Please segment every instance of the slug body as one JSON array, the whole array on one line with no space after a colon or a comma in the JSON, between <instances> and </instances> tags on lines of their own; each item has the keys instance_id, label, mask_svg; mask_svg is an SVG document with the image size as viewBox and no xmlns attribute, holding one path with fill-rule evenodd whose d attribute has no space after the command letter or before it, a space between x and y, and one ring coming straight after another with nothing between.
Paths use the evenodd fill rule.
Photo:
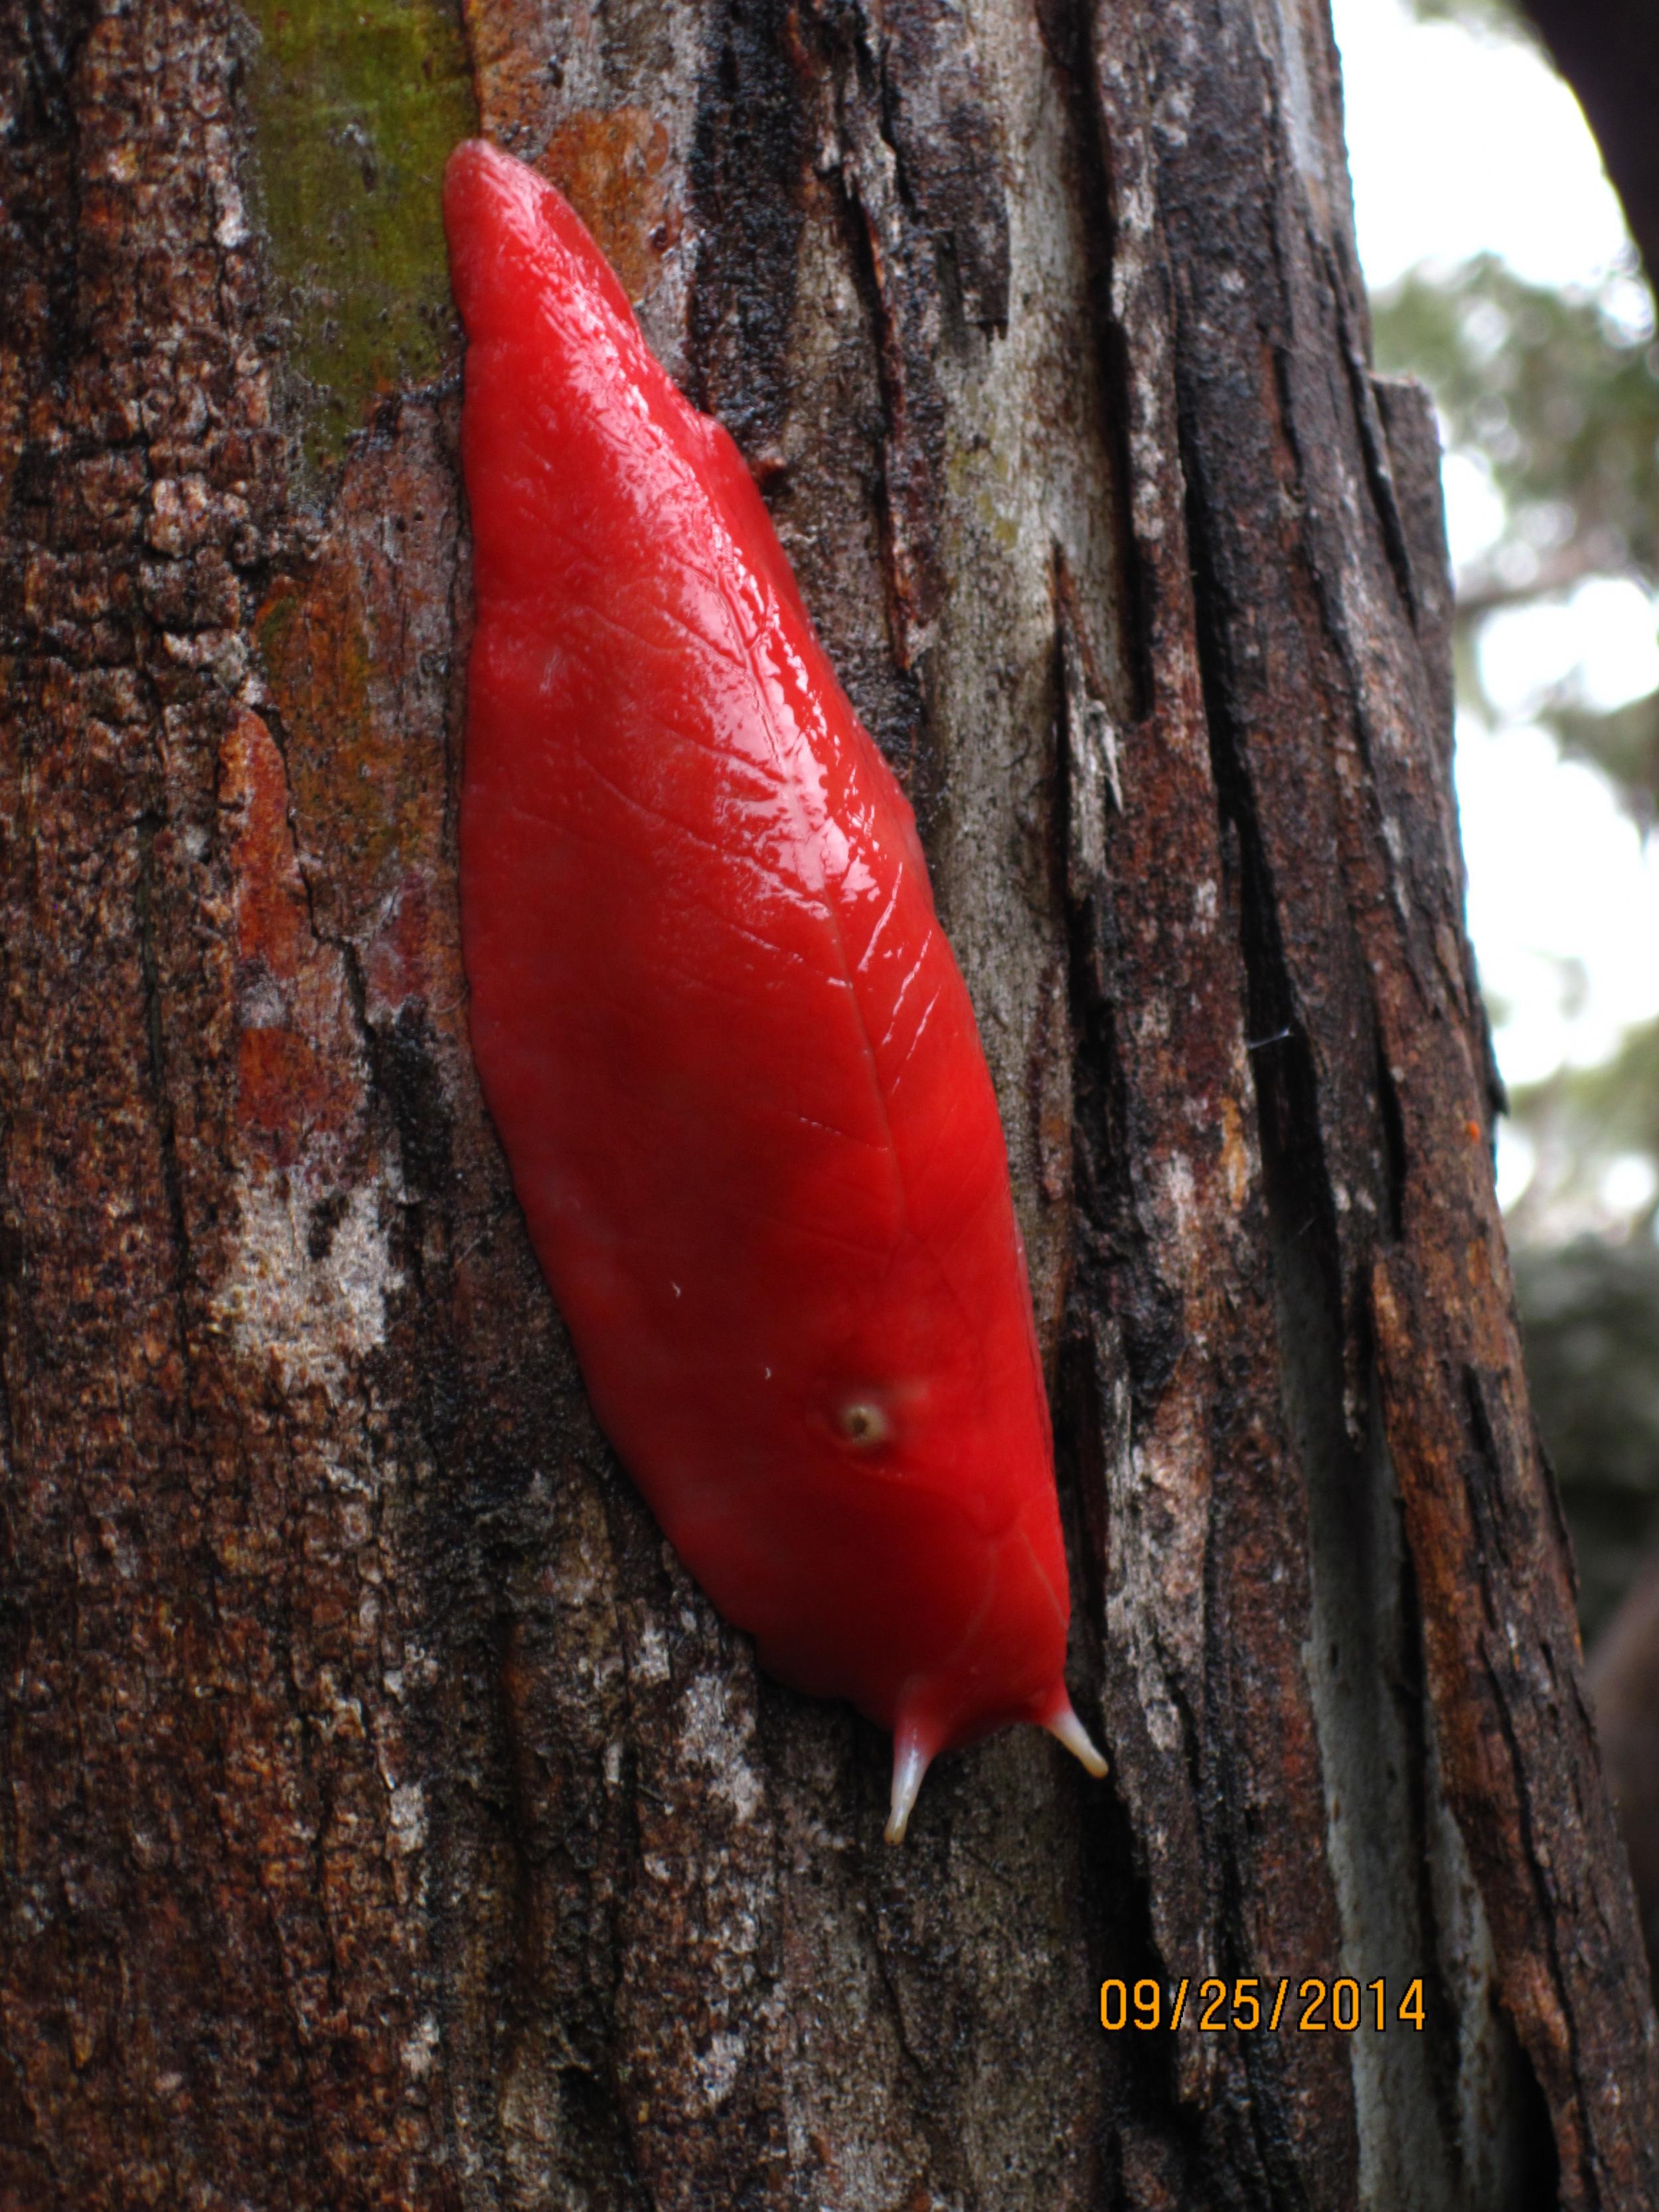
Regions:
<instances>
[{"instance_id":1,"label":"slug body","mask_svg":"<svg viewBox=\"0 0 1659 2212\"><path fill-rule=\"evenodd\" d=\"M843 1696L895 1734L894 1837L934 1754L1014 1721L1049 1726L1099 1771L1062 1680L1069 1607L1045 1395L997 1107L964 984L938 923L910 807L832 673L753 483L726 431L688 405L646 349L620 287L573 211L534 171L477 141L451 156L444 198L454 290L468 336L461 448L473 531L476 609L460 826L461 922L474 1055L540 1260L569 1326L596 1414L687 1567L776 1676L810 1693Z\"/></svg>"}]
</instances>

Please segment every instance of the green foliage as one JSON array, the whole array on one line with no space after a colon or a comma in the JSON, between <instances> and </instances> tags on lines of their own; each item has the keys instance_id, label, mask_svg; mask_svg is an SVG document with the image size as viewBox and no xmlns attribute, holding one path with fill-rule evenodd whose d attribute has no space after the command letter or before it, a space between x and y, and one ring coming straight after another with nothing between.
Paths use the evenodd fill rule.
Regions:
<instances>
[{"instance_id":1,"label":"green foliage","mask_svg":"<svg viewBox=\"0 0 1659 2212\"><path fill-rule=\"evenodd\" d=\"M1475 30L1498 30L1517 37L1534 35L1513 0L1412 0L1413 11L1420 21L1453 21Z\"/></svg>"},{"instance_id":2,"label":"green foliage","mask_svg":"<svg viewBox=\"0 0 1659 2212\"><path fill-rule=\"evenodd\" d=\"M454 343L440 201L442 171L451 145L476 128L476 112L457 9L432 0L249 0L261 42L249 76L260 171L260 194L277 310L290 320L289 366L301 384L302 447L314 468L335 462L377 394L430 379Z\"/></svg>"},{"instance_id":3,"label":"green foliage","mask_svg":"<svg viewBox=\"0 0 1659 2212\"><path fill-rule=\"evenodd\" d=\"M1556 707L1550 721L1565 754L1599 767L1619 792L1626 808L1645 833L1651 830L1659 814L1659 694L1650 694L1608 714L1595 714L1566 704Z\"/></svg>"},{"instance_id":4,"label":"green foliage","mask_svg":"<svg viewBox=\"0 0 1659 2212\"><path fill-rule=\"evenodd\" d=\"M1615 323L1607 301L1528 285L1497 257L1483 256L1444 276L1416 270L1376 306L1376 342L1381 367L1408 367L1430 385L1444 419L1449 444L1483 462L1510 510L1510 574L1494 575L1490 585L1535 586L1541 574L1567 575L1634 568L1650 581L1659 577L1659 358L1649 329Z\"/></svg>"},{"instance_id":5,"label":"green foliage","mask_svg":"<svg viewBox=\"0 0 1659 2212\"><path fill-rule=\"evenodd\" d=\"M1604 1625L1629 1582L1633 1561L1659 1545L1659 1249L1644 1237L1621 1245L1587 1237L1563 1247L1523 1249L1516 1254L1517 1288L1524 1317L1527 1363L1536 1418L1554 1461L1579 1562L1581 1618L1588 1641Z\"/></svg>"},{"instance_id":6,"label":"green foliage","mask_svg":"<svg viewBox=\"0 0 1659 2212\"><path fill-rule=\"evenodd\" d=\"M1480 702L1473 631L1492 608L1540 598L1595 574L1633 575L1650 588L1659 582L1659 353L1644 294L1632 280L1599 299L1528 285L1498 258L1486 255L1449 273L1417 270L1375 306L1378 364L1419 374L1435 393L1449 447L1483 468L1504 502L1509 526L1491 556L1460 580L1459 694ZM1544 702L1544 714L1567 750L1601 767L1644 826L1659 809L1659 696L1599 715L1568 694Z\"/></svg>"},{"instance_id":7,"label":"green foliage","mask_svg":"<svg viewBox=\"0 0 1659 2212\"><path fill-rule=\"evenodd\" d=\"M1597 1188L1612 1162L1632 1155L1659 1164L1659 1022L1629 1030L1613 1059L1590 1067L1563 1067L1544 1082L1516 1088L1511 1094L1510 1110L1535 1147L1540 1162L1534 1188L1523 1196L1511 1215L1511 1237L1524 1242L1548 1235L1547 1212L1592 1214L1597 1206ZM1630 1224L1632 1234L1653 1226L1654 1207ZM1654 1343L1659 1348L1658 1310L1653 1322Z\"/></svg>"},{"instance_id":8,"label":"green foliage","mask_svg":"<svg viewBox=\"0 0 1659 2212\"><path fill-rule=\"evenodd\" d=\"M1570 1071L1557 1079L1586 1122L1600 1132L1603 1141L1617 1151L1645 1152L1659 1158L1659 1023L1628 1031L1619 1051L1613 1060L1596 1067Z\"/></svg>"}]
</instances>

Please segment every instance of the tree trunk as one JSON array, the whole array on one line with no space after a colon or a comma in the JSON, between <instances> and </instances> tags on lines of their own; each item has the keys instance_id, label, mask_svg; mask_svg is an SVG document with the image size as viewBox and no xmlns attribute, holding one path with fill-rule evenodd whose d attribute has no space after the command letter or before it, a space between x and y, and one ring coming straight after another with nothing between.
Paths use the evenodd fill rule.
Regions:
<instances>
[{"instance_id":1,"label":"tree trunk","mask_svg":"<svg viewBox=\"0 0 1659 2212\"><path fill-rule=\"evenodd\" d=\"M1100 2208L1632 2206L1659 2197L1659 2069L1640 1945L1581 1687L1568 1547L1528 1417L1489 1154L1495 1081L1465 939L1451 789L1448 586L1427 402L1371 374L1324 9L1237 0L759 4L520 0L259 0L252 22L215 0L12 0L5 9L3 994L4 1943L0 1962L0 2203L11 2206ZM848 1711L771 1684L680 1569L594 1425L473 1076L457 945L453 831L470 608L457 374L435 192L447 144L479 125L568 187L611 252L660 354L753 461L833 659L912 793L1000 1093L1052 1389L1077 1600L1072 1682L1114 1765L1101 1786L1028 1729L945 1761L898 1851L882 1844L887 1745ZM1301 2031L1306 1977L1364 1984L1360 2030ZM1163 1984L1157 2031L1101 2031L1102 1980Z\"/></svg>"}]
</instances>

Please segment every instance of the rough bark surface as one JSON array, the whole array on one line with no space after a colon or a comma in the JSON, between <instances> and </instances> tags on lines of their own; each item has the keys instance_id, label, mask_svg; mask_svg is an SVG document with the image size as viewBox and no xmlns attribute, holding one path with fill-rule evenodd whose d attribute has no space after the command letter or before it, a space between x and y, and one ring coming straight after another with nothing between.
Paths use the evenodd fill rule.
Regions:
<instances>
[{"instance_id":1,"label":"rough bark surface","mask_svg":"<svg viewBox=\"0 0 1659 2212\"><path fill-rule=\"evenodd\" d=\"M25 2206L1009 2208L1645 2206L1659 2199L1659 2066L1639 1940L1581 1690L1567 1546L1528 1419L1489 1155L1494 1080L1466 943L1450 782L1448 586L1427 405L1369 371L1328 25L1316 0L824 0L820 6L522 0L231 11L218 0L9 0L1 11L4 715L0 723L0 1419L7 1557L0 1747L0 2203ZM887 1747L848 1713L772 1686L685 1577L594 1426L471 1073L453 887L469 599L454 326L363 302L363 266L430 268L430 194L457 106L573 192L625 277L658 352L746 448L848 688L912 792L999 1090L1052 1376L1077 1597L1073 1680L1114 1761L1102 1789L1028 1730L944 1763L898 1853L881 1844ZM1385 2034L1296 2032L1303 1977L1348 1974L1389 1990ZM1200 1977L1291 1984L1278 2031L1202 2033ZM1105 1976L1189 1984L1180 2032L1102 2033ZM1422 2033L1392 2016L1421 1976Z\"/></svg>"}]
</instances>

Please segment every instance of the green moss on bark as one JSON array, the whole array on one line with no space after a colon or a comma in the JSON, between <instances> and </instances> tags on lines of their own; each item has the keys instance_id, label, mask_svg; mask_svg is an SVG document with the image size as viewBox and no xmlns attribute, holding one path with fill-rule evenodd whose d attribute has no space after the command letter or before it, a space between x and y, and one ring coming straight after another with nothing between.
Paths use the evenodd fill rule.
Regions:
<instances>
[{"instance_id":1,"label":"green moss on bark","mask_svg":"<svg viewBox=\"0 0 1659 2212\"><path fill-rule=\"evenodd\" d=\"M288 364L299 389L301 447L314 470L331 467L380 394L432 378L456 341L439 204L443 163L451 145L476 129L476 109L460 21L443 0L247 0L261 41L250 78L274 305L289 323Z\"/></svg>"}]
</instances>

